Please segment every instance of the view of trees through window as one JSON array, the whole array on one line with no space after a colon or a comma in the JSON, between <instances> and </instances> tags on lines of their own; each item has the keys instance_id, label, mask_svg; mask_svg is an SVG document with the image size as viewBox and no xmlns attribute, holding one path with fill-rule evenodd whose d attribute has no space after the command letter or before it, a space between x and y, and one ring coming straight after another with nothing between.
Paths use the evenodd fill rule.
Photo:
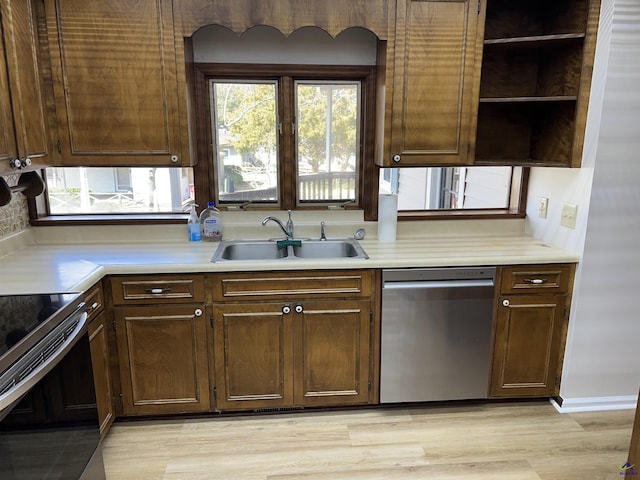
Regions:
<instances>
[{"instance_id":1,"label":"view of trees through window","mask_svg":"<svg viewBox=\"0 0 640 480\"><path fill-rule=\"evenodd\" d=\"M279 98L277 81L248 81L210 80L212 114L212 133L216 143L215 151L217 155L215 166L218 199L221 203L244 201L277 203L279 199L282 157L295 157L295 187L298 203L355 201L359 159L360 83L352 81L343 82L295 81L294 105ZM291 118L290 132L295 137L295 151L287 151L280 148L279 140L289 126L284 124L284 118ZM284 106L287 112L278 111L279 104Z\"/></svg>"}]
</instances>

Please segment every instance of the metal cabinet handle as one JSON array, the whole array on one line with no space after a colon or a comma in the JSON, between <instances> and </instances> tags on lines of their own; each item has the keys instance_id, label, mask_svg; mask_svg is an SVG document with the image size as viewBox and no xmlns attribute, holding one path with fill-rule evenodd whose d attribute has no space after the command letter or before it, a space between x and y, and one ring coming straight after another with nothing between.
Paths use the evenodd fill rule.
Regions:
<instances>
[{"instance_id":1,"label":"metal cabinet handle","mask_svg":"<svg viewBox=\"0 0 640 480\"><path fill-rule=\"evenodd\" d=\"M98 302L94 302L86 311L87 315L91 314L91 313L99 307L99 303Z\"/></svg>"},{"instance_id":2,"label":"metal cabinet handle","mask_svg":"<svg viewBox=\"0 0 640 480\"><path fill-rule=\"evenodd\" d=\"M302 313L303 311L303 306L299 304L295 306L295 312L298 313Z\"/></svg>"},{"instance_id":3,"label":"metal cabinet handle","mask_svg":"<svg viewBox=\"0 0 640 480\"><path fill-rule=\"evenodd\" d=\"M284 305L282 308L282 313L285 314L289 314L291 311L291 309L289 305Z\"/></svg>"},{"instance_id":4,"label":"metal cabinet handle","mask_svg":"<svg viewBox=\"0 0 640 480\"><path fill-rule=\"evenodd\" d=\"M392 157L392 161L395 163L399 163L401 160L401 155L399 154L394 154Z\"/></svg>"},{"instance_id":5,"label":"metal cabinet handle","mask_svg":"<svg viewBox=\"0 0 640 480\"><path fill-rule=\"evenodd\" d=\"M510 305L510 301L508 299L504 299L502 302L502 304L504 307L508 307Z\"/></svg>"},{"instance_id":6,"label":"metal cabinet handle","mask_svg":"<svg viewBox=\"0 0 640 480\"><path fill-rule=\"evenodd\" d=\"M202 309L198 308L196 310L195 308L194 314L197 318L198 317L202 316L203 312Z\"/></svg>"},{"instance_id":7,"label":"metal cabinet handle","mask_svg":"<svg viewBox=\"0 0 640 480\"><path fill-rule=\"evenodd\" d=\"M546 283L549 280L540 278L535 278L533 279L524 279L523 281L526 283L535 284L533 285L538 285Z\"/></svg>"},{"instance_id":8,"label":"metal cabinet handle","mask_svg":"<svg viewBox=\"0 0 640 480\"><path fill-rule=\"evenodd\" d=\"M171 291L172 289L168 287L164 287L166 288L151 288L145 289L145 292L148 293L154 294L154 295L166 293Z\"/></svg>"},{"instance_id":9,"label":"metal cabinet handle","mask_svg":"<svg viewBox=\"0 0 640 480\"><path fill-rule=\"evenodd\" d=\"M178 163L179 159L180 158L176 155L171 155L170 160L173 163Z\"/></svg>"}]
</instances>

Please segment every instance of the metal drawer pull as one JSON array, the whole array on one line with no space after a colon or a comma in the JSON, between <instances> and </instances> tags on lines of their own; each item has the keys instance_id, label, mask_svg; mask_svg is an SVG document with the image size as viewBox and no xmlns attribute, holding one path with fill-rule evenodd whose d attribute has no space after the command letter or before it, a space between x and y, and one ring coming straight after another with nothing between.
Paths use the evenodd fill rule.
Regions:
<instances>
[{"instance_id":1,"label":"metal drawer pull","mask_svg":"<svg viewBox=\"0 0 640 480\"><path fill-rule=\"evenodd\" d=\"M203 312L202 309L198 308L196 310L195 308L194 314L197 318L198 317L202 316Z\"/></svg>"},{"instance_id":2,"label":"metal drawer pull","mask_svg":"<svg viewBox=\"0 0 640 480\"><path fill-rule=\"evenodd\" d=\"M98 302L94 302L86 311L87 314L90 314L99 307L99 303Z\"/></svg>"},{"instance_id":3,"label":"metal drawer pull","mask_svg":"<svg viewBox=\"0 0 640 480\"><path fill-rule=\"evenodd\" d=\"M172 289L168 287L164 287L166 288L153 288L145 289L146 294L147 293L156 294L161 294L166 293L171 291Z\"/></svg>"},{"instance_id":4,"label":"metal drawer pull","mask_svg":"<svg viewBox=\"0 0 640 480\"><path fill-rule=\"evenodd\" d=\"M303 311L303 306L299 304L295 306L295 312L298 313L302 313Z\"/></svg>"},{"instance_id":5,"label":"metal drawer pull","mask_svg":"<svg viewBox=\"0 0 640 480\"><path fill-rule=\"evenodd\" d=\"M289 305L286 305L282 307L282 313L285 314L289 314L291 311L291 309Z\"/></svg>"},{"instance_id":6,"label":"metal drawer pull","mask_svg":"<svg viewBox=\"0 0 640 480\"><path fill-rule=\"evenodd\" d=\"M546 279L537 278L533 279L524 279L523 281L526 283L535 284L533 285L538 285L546 283L548 280Z\"/></svg>"},{"instance_id":7,"label":"metal drawer pull","mask_svg":"<svg viewBox=\"0 0 640 480\"><path fill-rule=\"evenodd\" d=\"M507 299L506 299L502 301L502 305L505 307L508 307L510 305L510 301Z\"/></svg>"}]
</instances>

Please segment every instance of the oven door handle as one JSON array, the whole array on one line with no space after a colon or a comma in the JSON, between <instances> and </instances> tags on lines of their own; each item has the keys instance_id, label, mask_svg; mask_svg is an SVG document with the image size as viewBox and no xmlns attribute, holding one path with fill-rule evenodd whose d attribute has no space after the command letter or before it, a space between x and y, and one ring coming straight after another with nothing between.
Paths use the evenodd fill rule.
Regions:
<instances>
[{"instance_id":1,"label":"oven door handle","mask_svg":"<svg viewBox=\"0 0 640 480\"><path fill-rule=\"evenodd\" d=\"M399 290L416 289L456 288L465 287L494 287L494 281L491 279L480 279L476 280L446 280L442 281L438 280L420 281L407 281L387 282L383 283L383 289L386 290L395 289Z\"/></svg>"},{"instance_id":2,"label":"oven door handle","mask_svg":"<svg viewBox=\"0 0 640 480\"><path fill-rule=\"evenodd\" d=\"M22 376L18 381L8 380L13 384L0 395L0 419L7 414L4 410L11 407L27 393L55 367L76 343L87 330L87 313L83 311L76 311L61 323L50 335L53 336L60 335L65 326L73 324L78 319L77 323L73 329L62 342L55 346L54 350L50 351L45 347L42 352L35 353L31 350L15 363L0 376L0 385L4 385L8 378ZM42 354L43 360L28 373L22 371L28 369L30 364L37 360ZM41 342L46 343L46 339Z\"/></svg>"}]
</instances>

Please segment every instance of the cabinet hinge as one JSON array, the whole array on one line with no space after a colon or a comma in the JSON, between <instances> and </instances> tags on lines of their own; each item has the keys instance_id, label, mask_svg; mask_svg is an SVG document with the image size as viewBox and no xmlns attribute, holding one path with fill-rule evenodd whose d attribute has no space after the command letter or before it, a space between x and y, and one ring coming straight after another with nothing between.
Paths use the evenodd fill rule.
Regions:
<instances>
[{"instance_id":1,"label":"cabinet hinge","mask_svg":"<svg viewBox=\"0 0 640 480\"><path fill-rule=\"evenodd\" d=\"M480 15L481 11L481 0L478 0L477 7L477 14Z\"/></svg>"},{"instance_id":2,"label":"cabinet hinge","mask_svg":"<svg viewBox=\"0 0 640 480\"><path fill-rule=\"evenodd\" d=\"M560 385L560 381L561 379L560 375L556 375L555 378L555 383L556 385Z\"/></svg>"},{"instance_id":3,"label":"cabinet hinge","mask_svg":"<svg viewBox=\"0 0 640 480\"><path fill-rule=\"evenodd\" d=\"M214 402L217 398L217 389L214 385L213 391L212 394L213 392Z\"/></svg>"},{"instance_id":4,"label":"cabinet hinge","mask_svg":"<svg viewBox=\"0 0 640 480\"><path fill-rule=\"evenodd\" d=\"M58 138L57 142L56 147L57 145L57 149L59 153L62 153L62 147L61 142Z\"/></svg>"},{"instance_id":5,"label":"cabinet hinge","mask_svg":"<svg viewBox=\"0 0 640 480\"><path fill-rule=\"evenodd\" d=\"M563 317L566 318L567 314L567 306L565 305L563 309Z\"/></svg>"},{"instance_id":6,"label":"cabinet hinge","mask_svg":"<svg viewBox=\"0 0 640 480\"><path fill-rule=\"evenodd\" d=\"M467 144L467 154L471 153L470 152L470 150L471 146L469 141Z\"/></svg>"},{"instance_id":7,"label":"cabinet hinge","mask_svg":"<svg viewBox=\"0 0 640 480\"><path fill-rule=\"evenodd\" d=\"M116 320L114 319L112 320L113 330L116 331Z\"/></svg>"},{"instance_id":8,"label":"cabinet hinge","mask_svg":"<svg viewBox=\"0 0 640 480\"><path fill-rule=\"evenodd\" d=\"M212 329L214 325L213 324L213 318L211 315L210 320L210 325Z\"/></svg>"}]
</instances>

